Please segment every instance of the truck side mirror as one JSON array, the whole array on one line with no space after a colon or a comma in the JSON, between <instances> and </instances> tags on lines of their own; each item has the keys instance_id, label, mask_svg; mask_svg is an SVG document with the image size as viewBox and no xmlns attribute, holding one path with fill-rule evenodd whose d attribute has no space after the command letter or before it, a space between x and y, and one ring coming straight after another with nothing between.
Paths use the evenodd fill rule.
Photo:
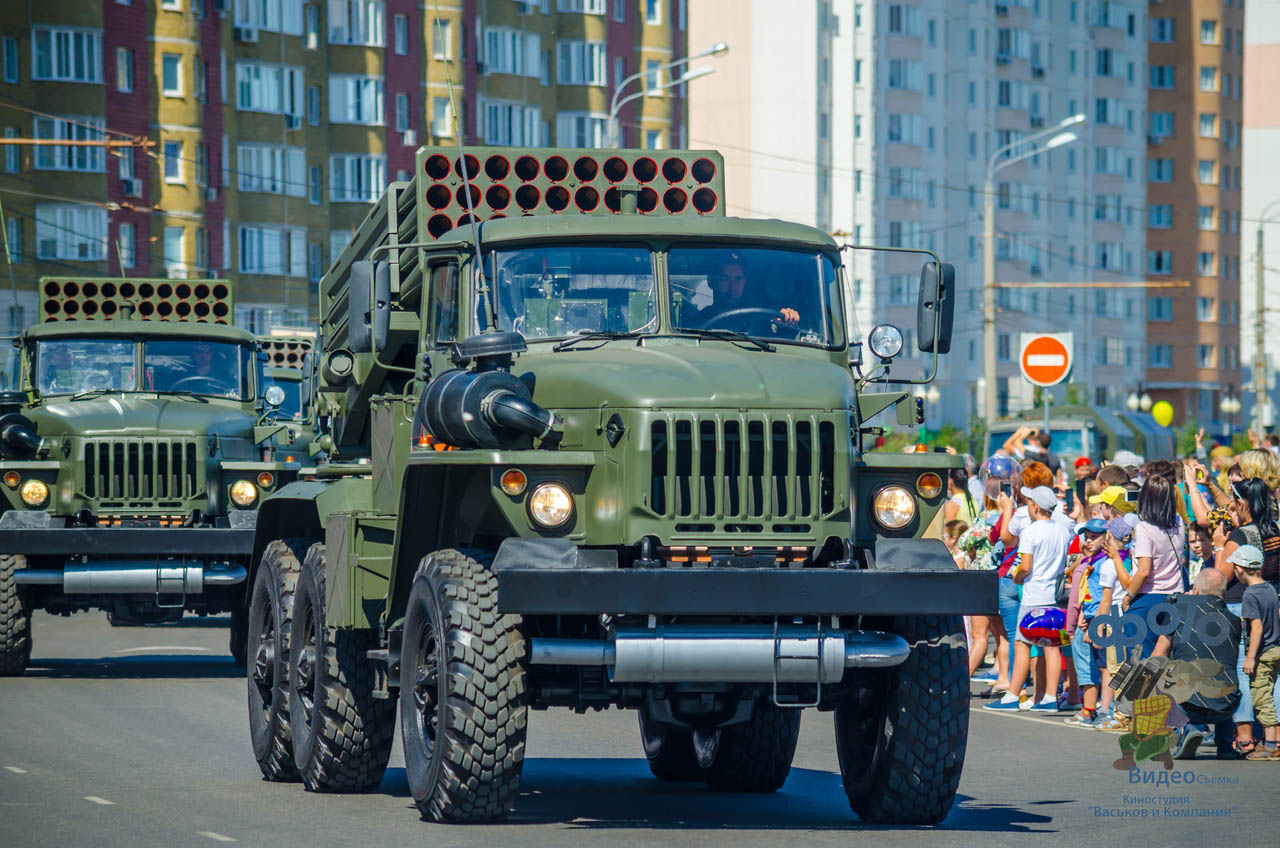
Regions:
<instances>
[{"instance_id":1,"label":"truck side mirror","mask_svg":"<svg viewBox=\"0 0 1280 848\"><path fill-rule=\"evenodd\" d=\"M302 374L300 386L301 409L304 419L309 418L311 406L311 395L315 369L315 355L312 351L304 354L302 366Z\"/></svg>"},{"instance_id":2,"label":"truck side mirror","mask_svg":"<svg viewBox=\"0 0 1280 848\"><path fill-rule=\"evenodd\" d=\"M387 347L390 319L390 264L384 261L373 262L373 294L371 318L372 342L374 352L381 352Z\"/></svg>"},{"instance_id":3,"label":"truck side mirror","mask_svg":"<svg viewBox=\"0 0 1280 848\"><path fill-rule=\"evenodd\" d=\"M348 302L348 319L347 323L348 349L353 353L372 353L371 322L372 284L373 262L363 261L352 263L348 284L347 298Z\"/></svg>"},{"instance_id":4,"label":"truck side mirror","mask_svg":"<svg viewBox=\"0 0 1280 848\"><path fill-rule=\"evenodd\" d=\"M949 353L954 316L955 291L954 266L949 263L937 263L929 262L922 269L918 299L917 322L917 346L920 351L928 353L935 352L941 354ZM939 317L937 335L935 339L935 317Z\"/></svg>"}]
</instances>

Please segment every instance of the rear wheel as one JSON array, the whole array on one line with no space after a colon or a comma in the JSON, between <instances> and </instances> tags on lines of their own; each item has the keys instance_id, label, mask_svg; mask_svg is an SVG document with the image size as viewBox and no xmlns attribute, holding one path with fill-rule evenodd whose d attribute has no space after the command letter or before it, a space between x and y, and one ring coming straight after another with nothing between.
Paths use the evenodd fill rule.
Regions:
<instances>
[{"instance_id":1,"label":"rear wheel","mask_svg":"<svg viewBox=\"0 0 1280 848\"><path fill-rule=\"evenodd\" d=\"M289 645L289 718L293 739L294 761L305 787L310 791L357 792L372 790L380 784L391 752L395 721L395 699L374 697L375 673L366 651L378 646L375 635L370 631L329 628L325 626L325 545L312 544L301 571L295 600Z\"/></svg>"},{"instance_id":2,"label":"rear wheel","mask_svg":"<svg viewBox=\"0 0 1280 848\"><path fill-rule=\"evenodd\" d=\"M289 723L288 706L289 643L294 597L301 566L297 554L305 549L305 540L274 541L267 546L258 569L247 614L248 635L247 647L252 659L247 675L249 722L252 745L256 759L265 778L282 781L299 779L293 758L293 741Z\"/></svg>"},{"instance_id":3,"label":"rear wheel","mask_svg":"<svg viewBox=\"0 0 1280 848\"><path fill-rule=\"evenodd\" d=\"M31 637L31 605L25 591L17 585L14 576L16 571L26 568L26 558L21 555L0 555L0 676L21 676L29 665L32 644Z\"/></svg>"},{"instance_id":4,"label":"rear wheel","mask_svg":"<svg viewBox=\"0 0 1280 848\"><path fill-rule=\"evenodd\" d=\"M693 782L702 780L704 776L696 754L691 730L647 720L643 709L638 714L643 749L651 771L658 780L673 782Z\"/></svg>"},{"instance_id":5,"label":"rear wheel","mask_svg":"<svg viewBox=\"0 0 1280 848\"><path fill-rule=\"evenodd\" d=\"M761 701L756 704L752 717L748 722L728 726L717 730L719 738L714 758L703 774L707 782L713 789L736 792L774 792L782 787L790 771L798 740L801 714L801 709L780 707L770 702Z\"/></svg>"},{"instance_id":6,"label":"rear wheel","mask_svg":"<svg viewBox=\"0 0 1280 848\"><path fill-rule=\"evenodd\" d=\"M425 556L415 576L406 613L401 662L401 729L407 778L415 803L423 817L438 821L481 822L504 818L513 803L522 773L526 734L525 673L523 665L526 653L518 616L498 613L496 580L479 559L453 549Z\"/></svg>"},{"instance_id":7,"label":"rear wheel","mask_svg":"<svg viewBox=\"0 0 1280 848\"><path fill-rule=\"evenodd\" d=\"M873 823L936 824L944 819L953 806L966 752L969 711L968 663L964 629L959 616L907 616L896 619L891 629L911 645L910 658L896 669L866 675L864 685L855 690L853 698L837 706L835 713L836 744L842 776L851 807L860 818Z\"/></svg>"}]
</instances>

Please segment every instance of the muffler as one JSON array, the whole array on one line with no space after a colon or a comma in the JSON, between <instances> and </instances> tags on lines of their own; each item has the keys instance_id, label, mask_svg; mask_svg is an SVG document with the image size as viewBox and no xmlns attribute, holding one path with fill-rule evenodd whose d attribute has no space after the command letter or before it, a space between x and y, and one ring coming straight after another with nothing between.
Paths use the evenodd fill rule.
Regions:
<instances>
[{"instance_id":1,"label":"muffler","mask_svg":"<svg viewBox=\"0 0 1280 848\"><path fill-rule=\"evenodd\" d=\"M14 581L19 585L60 585L66 594L139 594L190 595L203 593L205 587L236 585L245 581L247 573L243 566L233 565L225 569L207 570L200 564L187 564L180 560L151 564L144 564L133 562L96 562L92 564L68 564L62 570L46 569L27 569L14 572Z\"/></svg>"},{"instance_id":2,"label":"muffler","mask_svg":"<svg viewBox=\"0 0 1280 848\"><path fill-rule=\"evenodd\" d=\"M617 682L677 683L686 682L764 683L773 682L834 684L842 680L845 668L888 668L906 661L911 649L901 636L875 631L832 631L802 626L738 625L715 627L692 625L665 625L652 629L641 627L618 627L613 641L534 637L531 641L531 664L610 666L610 678Z\"/></svg>"}]
</instances>

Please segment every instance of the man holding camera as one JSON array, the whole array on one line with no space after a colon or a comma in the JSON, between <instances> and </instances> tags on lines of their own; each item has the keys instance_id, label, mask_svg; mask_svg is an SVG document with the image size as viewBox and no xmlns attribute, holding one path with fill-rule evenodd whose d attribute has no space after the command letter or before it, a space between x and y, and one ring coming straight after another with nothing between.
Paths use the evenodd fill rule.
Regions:
<instances>
[{"instance_id":1,"label":"man holding camera","mask_svg":"<svg viewBox=\"0 0 1280 848\"><path fill-rule=\"evenodd\" d=\"M1057 478L1061 466L1061 460L1049 449L1052 439L1050 432L1020 425L1004 444L1003 449L1019 460L1029 459L1044 463Z\"/></svg>"}]
</instances>

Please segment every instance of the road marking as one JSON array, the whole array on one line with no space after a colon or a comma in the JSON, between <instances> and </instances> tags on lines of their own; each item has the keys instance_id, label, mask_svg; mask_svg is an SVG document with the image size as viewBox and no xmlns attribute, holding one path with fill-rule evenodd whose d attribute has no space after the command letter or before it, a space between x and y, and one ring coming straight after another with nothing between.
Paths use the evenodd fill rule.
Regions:
<instances>
[{"instance_id":1,"label":"road marking","mask_svg":"<svg viewBox=\"0 0 1280 848\"><path fill-rule=\"evenodd\" d=\"M25 774L28 772L25 770L17 767L11 766L4 766L6 770L15 774Z\"/></svg>"},{"instance_id":2,"label":"road marking","mask_svg":"<svg viewBox=\"0 0 1280 848\"><path fill-rule=\"evenodd\" d=\"M121 649L114 652L118 654L139 653L161 651L181 651L210 652L208 648L196 646L184 646L173 645L169 646L149 646Z\"/></svg>"},{"instance_id":3,"label":"road marking","mask_svg":"<svg viewBox=\"0 0 1280 848\"><path fill-rule=\"evenodd\" d=\"M231 837L214 832L206 831L198 831L197 835L203 836L212 840L222 842L236 842L237 840Z\"/></svg>"},{"instance_id":4,"label":"road marking","mask_svg":"<svg viewBox=\"0 0 1280 848\"><path fill-rule=\"evenodd\" d=\"M1066 364L1066 357L1061 354L1030 354L1026 356L1026 365L1029 367L1059 367Z\"/></svg>"},{"instance_id":5,"label":"road marking","mask_svg":"<svg viewBox=\"0 0 1280 848\"><path fill-rule=\"evenodd\" d=\"M1010 712L994 712L979 708L971 710L971 714L975 713L992 716L1000 716L1041 723L1057 727L1066 728L1071 728L1071 725L1066 725L1063 720L1054 720L1033 716L1023 715Z\"/></svg>"},{"instance_id":6,"label":"road marking","mask_svg":"<svg viewBox=\"0 0 1280 848\"><path fill-rule=\"evenodd\" d=\"M90 802L105 806L115 805L115 802L96 796L84 796L84 800L90 801Z\"/></svg>"}]
</instances>

